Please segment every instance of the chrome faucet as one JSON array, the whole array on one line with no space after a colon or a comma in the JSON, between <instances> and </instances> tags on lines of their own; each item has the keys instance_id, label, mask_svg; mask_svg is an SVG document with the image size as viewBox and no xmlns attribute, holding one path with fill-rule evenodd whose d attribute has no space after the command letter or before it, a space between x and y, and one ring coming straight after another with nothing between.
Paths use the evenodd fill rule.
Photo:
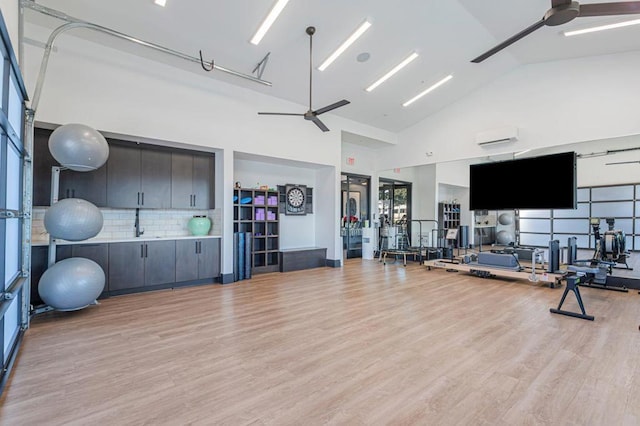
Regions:
<instances>
[{"instance_id":1,"label":"chrome faucet","mask_svg":"<svg viewBox=\"0 0 640 426\"><path fill-rule=\"evenodd\" d=\"M135 211L135 226L134 224L135 230L135 235L136 237L140 237L143 233L144 235L144 230L140 230L139 208L136 208Z\"/></svg>"}]
</instances>

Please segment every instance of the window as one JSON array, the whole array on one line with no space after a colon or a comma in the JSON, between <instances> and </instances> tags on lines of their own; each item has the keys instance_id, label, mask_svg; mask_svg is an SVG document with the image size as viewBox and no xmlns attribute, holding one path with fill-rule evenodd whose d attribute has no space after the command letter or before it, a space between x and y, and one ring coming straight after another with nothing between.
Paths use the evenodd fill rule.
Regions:
<instances>
[{"instance_id":1,"label":"window","mask_svg":"<svg viewBox=\"0 0 640 426\"><path fill-rule=\"evenodd\" d=\"M26 92L11 45L3 17L0 11L0 33L2 41L0 45L1 78L0 83L0 260L0 274L3 278L2 289L3 296L0 300L1 323L0 327L2 358L3 367L0 378L0 392L2 391L10 373L10 368L18 350L23 322L23 312L28 304L28 290L28 274L23 269L23 253L28 253L30 246L23 237L24 229L31 224L25 221L24 212L31 207L25 204L23 199L24 163L25 153L23 141Z\"/></svg>"}]
</instances>

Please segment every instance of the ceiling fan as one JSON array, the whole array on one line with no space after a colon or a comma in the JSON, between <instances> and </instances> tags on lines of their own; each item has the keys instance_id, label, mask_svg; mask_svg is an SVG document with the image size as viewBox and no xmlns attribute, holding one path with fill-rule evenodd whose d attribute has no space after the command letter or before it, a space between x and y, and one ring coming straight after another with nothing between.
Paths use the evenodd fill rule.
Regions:
<instances>
[{"instance_id":1,"label":"ceiling fan","mask_svg":"<svg viewBox=\"0 0 640 426\"><path fill-rule=\"evenodd\" d=\"M542 19L474 59L470 62L477 63L481 62L517 41L543 26L555 26L567 23L577 17L591 17L634 14L640 14L640 1L615 2L607 3L596 3L580 5L578 1L564 0L551 0L551 7L545 14Z\"/></svg>"},{"instance_id":2,"label":"ceiling fan","mask_svg":"<svg viewBox=\"0 0 640 426\"><path fill-rule=\"evenodd\" d=\"M319 109L315 110L312 109L312 37L316 30L313 26L306 27L306 32L309 36L310 55L309 64L309 108L307 112L303 113L289 113L267 112L258 112L259 115L280 115L303 116L305 120L309 120L313 122L324 132L329 131L328 127L317 117L319 115L343 106L349 104L350 102L344 99Z\"/></svg>"}]
</instances>

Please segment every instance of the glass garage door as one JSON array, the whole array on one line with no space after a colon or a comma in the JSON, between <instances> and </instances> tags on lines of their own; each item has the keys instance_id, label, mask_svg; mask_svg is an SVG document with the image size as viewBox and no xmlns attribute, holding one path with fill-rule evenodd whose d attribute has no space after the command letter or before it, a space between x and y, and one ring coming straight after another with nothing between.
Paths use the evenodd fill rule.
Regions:
<instances>
[{"instance_id":1,"label":"glass garage door","mask_svg":"<svg viewBox=\"0 0 640 426\"><path fill-rule=\"evenodd\" d=\"M0 392L3 390L17 352L27 316L23 316L23 311L26 301L24 291L28 291L29 287L24 285L29 280L23 264L23 253L28 252L23 234L25 230L25 210L30 210L29 206L25 204L23 199L25 152L23 142L26 91L12 50L4 20L0 11L0 32L2 39L0 46L1 59L0 68L0 153L0 275L3 279L0 295L0 338L2 342L0 356L2 363L0 382Z\"/></svg>"}]
</instances>

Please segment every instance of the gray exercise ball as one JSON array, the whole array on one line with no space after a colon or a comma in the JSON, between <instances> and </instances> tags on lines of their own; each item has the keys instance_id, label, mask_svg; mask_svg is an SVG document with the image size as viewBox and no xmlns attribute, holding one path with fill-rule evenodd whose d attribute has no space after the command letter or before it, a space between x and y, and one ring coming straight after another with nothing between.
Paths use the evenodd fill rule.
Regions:
<instances>
[{"instance_id":1,"label":"gray exercise ball","mask_svg":"<svg viewBox=\"0 0 640 426\"><path fill-rule=\"evenodd\" d=\"M510 212L504 212L506 213L501 213L498 218L499 225L500 224L505 226L512 225L514 222L514 213Z\"/></svg>"},{"instance_id":2,"label":"gray exercise ball","mask_svg":"<svg viewBox=\"0 0 640 426\"><path fill-rule=\"evenodd\" d=\"M57 310L69 311L81 309L93 303L103 291L105 283L105 275L103 270L96 262L85 258L76 257L65 259L56 263L45 271L38 284L38 291L41 298L47 305Z\"/></svg>"},{"instance_id":3,"label":"gray exercise ball","mask_svg":"<svg viewBox=\"0 0 640 426\"><path fill-rule=\"evenodd\" d=\"M103 217L101 211L93 204L86 200L74 198L70 198L60 200L47 209L44 216L44 225L46 230L52 237L72 241L82 241L94 237L102 230L103 224Z\"/></svg>"},{"instance_id":4,"label":"gray exercise ball","mask_svg":"<svg viewBox=\"0 0 640 426\"><path fill-rule=\"evenodd\" d=\"M502 230L498 232L497 231L496 237L497 243L501 245L508 245L514 242L514 236L512 232L506 230Z\"/></svg>"},{"instance_id":5,"label":"gray exercise ball","mask_svg":"<svg viewBox=\"0 0 640 426\"><path fill-rule=\"evenodd\" d=\"M96 130L88 126L81 124L72 123L63 125L55 129L51 134L48 141L49 150L54 158L63 166L75 171L81 172L94 170L102 166L107 161L109 154L109 146L105 138Z\"/></svg>"}]
</instances>

